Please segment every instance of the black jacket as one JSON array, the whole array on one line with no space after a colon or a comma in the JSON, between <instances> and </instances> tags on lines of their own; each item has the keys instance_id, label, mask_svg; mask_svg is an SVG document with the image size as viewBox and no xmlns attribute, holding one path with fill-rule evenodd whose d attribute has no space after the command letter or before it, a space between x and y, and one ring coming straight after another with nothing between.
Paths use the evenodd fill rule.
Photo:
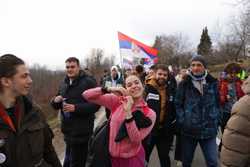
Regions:
<instances>
[{"instance_id":1,"label":"black jacket","mask_svg":"<svg viewBox=\"0 0 250 167\"><path fill-rule=\"evenodd\" d=\"M21 97L17 100L20 105L19 115L21 115L20 119L20 123L19 127L15 133L4 121L2 117L0 119L0 140L4 143L0 148L0 152L6 156L6 161L2 164L0 164L1 167L33 167L39 164L41 165L38 167L61 167L60 162L55 152L54 148L52 144L53 133L46 122L41 112L40 108L31 103L32 102L25 97Z\"/></svg>"},{"instance_id":2,"label":"black jacket","mask_svg":"<svg viewBox=\"0 0 250 167\"><path fill-rule=\"evenodd\" d=\"M99 106L95 104L87 102L81 94L86 90L92 88L96 87L96 82L93 77L87 76L82 70L78 77L73 81L71 85L68 77L66 77L59 87L58 95L60 95L67 99L65 103L74 104L76 108L75 112L67 113L62 112L62 103L55 103L53 98L51 102L54 109L61 109L61 118L62 122L61 126L65 139L66 143L78 144L82 143L87 142L93 131L94 124L95 112L99 110Z\"/></svg>"},{"instance_id":3,"label":"black jacket","mask_svg":"<svg viewBox=\"0 0 250 167\"><path fill-rule=\"evenodd\" d=\"M160 121L161 103L161 99L160 94L154 86L147 83L146 82L145 89L145 99L148 105L152 110L156 112L156 121L153 129L152 132L153 135L157 135L159 129L162 128L165 130L163 131L167 133L165 134L173 133L175 132L176 118L176 114L174 102L174 99L177 85L175 80L174 77L169 76L169 79L167 80L166 95L168 100L166 104L166 113L162 124L160 126Z\"/></svg>"}]
</instances>

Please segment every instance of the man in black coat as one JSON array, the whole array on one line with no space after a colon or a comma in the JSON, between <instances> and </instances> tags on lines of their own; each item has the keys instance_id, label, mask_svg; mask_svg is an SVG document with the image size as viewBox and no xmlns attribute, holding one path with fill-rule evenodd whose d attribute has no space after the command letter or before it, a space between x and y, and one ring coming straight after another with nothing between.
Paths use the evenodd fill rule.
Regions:
<instances>
[{"instance_id":1,"label":"man in black coat","mask_svg":"<svg viewBox=\"0 0 250 167\"><path fill-rule=\"evenodd\" d=\"M86 74L80 70L79 60L75 57L71 57L66 60L66 71L67 75L61 84L58 93L56 97L52 99L51 103L54 109L61 109L61 122L62 120L61 128L64 135L64 139L66 144L66 149L64 162L63 167L84 167L88 150L88 141L93 131L94 123L94 113L99 110L99 105L92 104L86 101L81 95L87 89L96 87L96 82L94 78Z\"/></svg>"},{"instance_id":2,"label":"man in black coat","mask_svg":"<svg viewBox=\"0 0 250 167\"><path fill-rule=\"evenodd\" d=\"M152 151L154 146L156 145L160 161L161 167L169 167L171 166L169 154L173 141L173 138L175 130L175 119L176 119L174 103L174 99L176 88L176 83L175 78L171 76L167 67L162 64L157 64L155 71L155 77L148 80L145 86L145 95L146 101L149 107L156 112L156 122L152 131L149 137L144 143L144 147L146 151L146 158L148 162Z\"/></svg>"}]
</instances>

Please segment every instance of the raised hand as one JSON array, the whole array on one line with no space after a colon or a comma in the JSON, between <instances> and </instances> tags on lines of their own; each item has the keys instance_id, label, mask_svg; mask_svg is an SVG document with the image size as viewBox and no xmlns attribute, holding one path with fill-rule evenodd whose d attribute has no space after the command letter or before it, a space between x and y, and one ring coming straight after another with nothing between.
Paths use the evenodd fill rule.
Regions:
<instances>
[{"instance_id":1,"label":"raised hand","mask_svg":"<svg viewBox=\"0 0 250 167\"><path fill-rule=\"evenodd\" d=\"M63 98L60 94L58 97L57 95L54 99L54 102L57 103L59 103L63 101Z\"/></svg>"},{"instance_id":2,"label":"raised hand","mask_svg":"<svg viewBox=\"0 0 250 167\"><path fill-rule=\"evenodd\" d=\"M123 102L122 100L124 112L126 113L126 118L128 119L132 117L132 111L131 110L134 103L134 101L132 97L133 96L126 96L128 97L124 98Z\"/></svg>"},{"instance_id":3,"label":"raised hand","mask_svg":"<svg viewBox=\"0 0 250 167\"><path fill-rule=\"evenodd\" d=\"M108 91L119 96L124 96L128 95L128 92L125 88L121 87L110 87L109 86Z\"/></svg>"}]
</instances>

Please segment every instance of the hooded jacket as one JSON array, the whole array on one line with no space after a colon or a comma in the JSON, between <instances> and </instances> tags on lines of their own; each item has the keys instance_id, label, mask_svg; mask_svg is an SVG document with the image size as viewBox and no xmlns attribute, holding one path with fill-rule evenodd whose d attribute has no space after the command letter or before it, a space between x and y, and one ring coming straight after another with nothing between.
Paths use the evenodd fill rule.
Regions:
<instances>
[{"instance_id":1,"label":"hooded jacket","mask_svg":"<svg viewBox=\"0 0 250 167\"><path fill-rule=\"evenodd\" d=\"M152 132L152 135L157 135L158 133L159 128L164 128L164 131L166 134L175 132L176 114L174 102L174 100L176 89L176 82L174 77L169 76L169 78L166 82L166 100L164 117L160 124L161 107L162 99L160 93L157 88L157 84L156 83L155 78L152 78L146 82L145 89L145 94L144 94L146 101L148 105L156 114L156 122Z\"/></svg>"},{"instance_id":2,"label":"hooded jacket","mask_svg":"<svg viewBox=\"0 0 250 167\"><path fill-rule=\"evenodd\" d=\"M239 101L235 103L232 109L232 113L231 117L228 122L225 130L223 135L222 142L223 142L221 154L221 167L250 167L250 77L248 77L248 79L243 83L242 88L243 91L246 95L242 97Z\"/></svg>"}]
</instances>

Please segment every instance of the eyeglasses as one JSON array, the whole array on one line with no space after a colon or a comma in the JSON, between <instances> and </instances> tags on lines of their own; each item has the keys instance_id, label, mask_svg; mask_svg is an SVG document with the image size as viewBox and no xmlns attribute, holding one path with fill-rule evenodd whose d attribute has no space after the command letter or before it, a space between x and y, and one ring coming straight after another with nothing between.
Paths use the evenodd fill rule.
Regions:
<instances>
[{"instance_id":1,"label":"eyeglasses","mask_svg":"<svg viewBox=\"0 0 250 167\"><path fill-rule=\"evenodd\" d=\"M70 66L66 66L66 70L67 69L71 68L72 69L76 67L77 66L72 66L74 65Z\"/></svg>"}]
</instances>

